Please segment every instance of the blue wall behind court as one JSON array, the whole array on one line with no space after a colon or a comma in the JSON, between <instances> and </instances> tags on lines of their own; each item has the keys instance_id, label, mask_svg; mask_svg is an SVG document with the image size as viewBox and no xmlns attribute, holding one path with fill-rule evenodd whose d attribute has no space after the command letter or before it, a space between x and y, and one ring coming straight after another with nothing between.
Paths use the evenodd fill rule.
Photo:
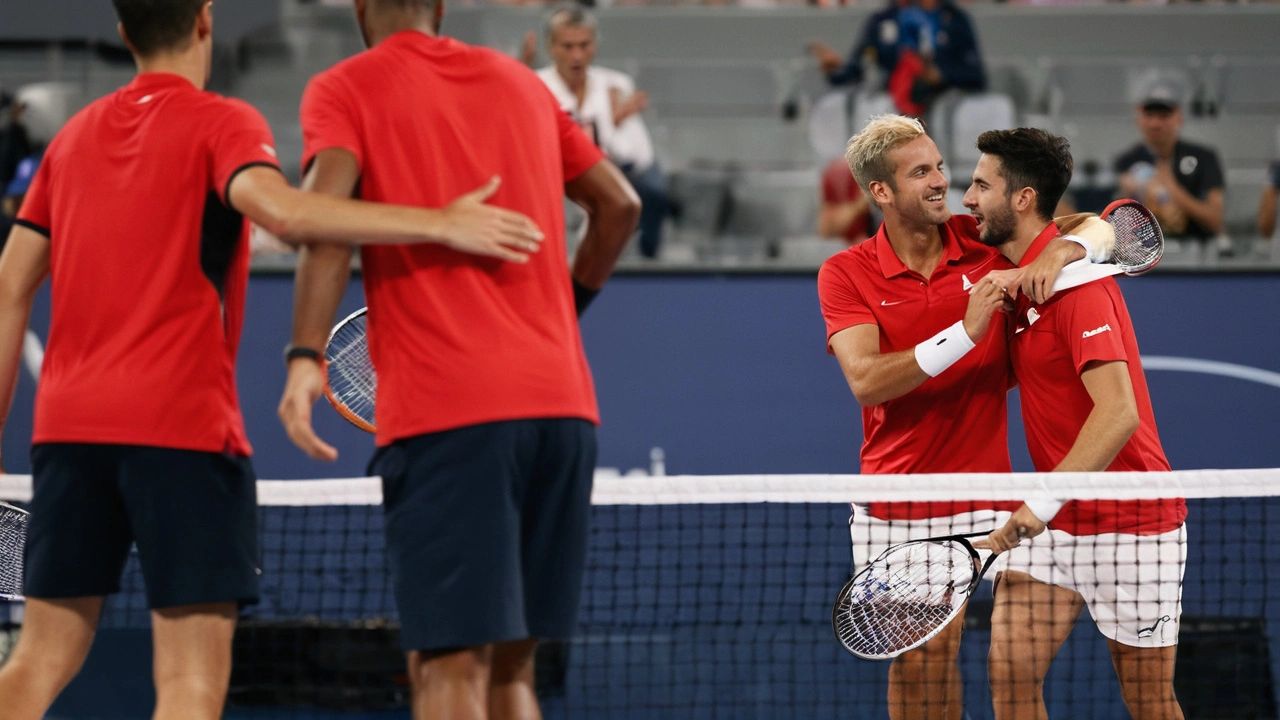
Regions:
<instances>
[{"instance_id":1,"label":"blue wall behind court","mask_svg":"<svg viewBox=\"0 0 1280 720\"><path fill-rule=\"evenodd\" d=\"M826 352L813 275L709 276L638 275L615 278L583 320L583 333L597 384L603 418L600 465L621 468L648 467L650 448L664 448L668 473L848 473L858 471L860 413L833 360ZM1280 277L1264 275L1158 275L1122 281L1143 354L1207 359L1280 372ZM1174 468L1280 467L1280 388L1219 376L1151 370L1148 376L1162 439ZM285 376L279 353L288 338L292 298L292 277L260 274L252 280L239 372L241 396L261 478L348 477L362 475L373 446L371 438L346 424L322 402L315 410L317 430L339 448L342 457L333 465L309 460L291 445L274 415ZM3 441L4 466L8 472L27 472L34 381L24 372ZM1016 469L1030 471L1014 400L1011 437ZM48 319L47 290L34 312L32 327L44 338ZM342 306L345 311L360 307L362 294L355 280Z\"/></svg>"}]
</instances>

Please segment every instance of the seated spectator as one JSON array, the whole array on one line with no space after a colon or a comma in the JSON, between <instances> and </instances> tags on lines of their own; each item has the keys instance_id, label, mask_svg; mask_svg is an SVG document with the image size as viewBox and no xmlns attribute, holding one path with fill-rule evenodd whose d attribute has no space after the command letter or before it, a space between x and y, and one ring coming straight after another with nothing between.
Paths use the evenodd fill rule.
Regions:
<instances>
[{"instance_id":1,"label":"seated spectator","mask_svg":"<svg viewBox=\"0 0 1280 720\"><path fill-rule=\"evenodd\" d=\"M633 79L624 73L592 65L596 50L596 17L579 7L557 9L548 20L547 34L553 66L540 69L538 73L562 106L587 132L605 153L623 172L641 198L642 210L639 225L641 254L650 258L656 257L661 238L662 224L668 209L666 182L656 161L653 145L640 113L647 108L648 94L636 90Z\"/></svg>"},{"instance_id":2,"label":"seated spectator","mask_svg":"<svg viewBox=\"0 0 1280 720\"><path fill-rule=\"evenodd\" d=\"M1120 195L1138 200L1154 212L1167 236L1206 242L1222 233L1225 213L1224 176L1216 151L1211 148L1181 140L1179 136L1183 121L1181 109L1182 96L1176 85L1166 81L1152 83L1137 106L1136 123L1143 140L1116 158L1114 168L1119 180Z\"/></svg>"},{"instance_id":3,"label":"seated spectator","mask_svg":"<svg viewBox=\"0 0 1280 720\"><path fill-rule=\"evenodd\" d=\"M859 187L844 158L835 158L824 170L822 178L822 194L817 233L823 237L844 239L850 246L860 243L868 238L871 230L870 199Z\"/></svg>"},{"instance_id":4,"label":"seated spectator","mask_svg":"<svg viewBox=\"0 0 1280 720\"><path fill-rule=\"evenodd\" d=\"M36 149L31 140L22 119L26 106L8 93L0 91L0 113L8 113L8 121L0 124L0 189L4 188L13 180L18 164L33 153Z\"/></svg>"},{"instance_id":5,"label":"seated spectator","mask_svg":"<svg viewBox=\"0 0 1280 720\"><path fill-rule=\"evenodd\" d=\"M18 162L12 178L5 187L3 196L0 196L0 251L4 247L23 201L41 160L41 154L35 154L25 158Z\"/></svg>"},{"instance_id":6,"label":"seated spectator","mask_svg":"<svg viewBox=\"0 0 1280 720\"><path fill-rule=\"evenodd\" d=\"M836 51L821 41L812 41L807 49L817 57L822 70L833 85L860 83L863 79L862 61L867 54L882 72L882 85L892 96L902 114L921 116L939 95L951 88L981 92L986 86L986 78L971 17L951 0L891 0L889 7L872 15L864 26L859 40L846 60Z\"/></svg>"},{"instance_id":7,"label":"seated spectator","mask_svg":"<svg viewBox=\"0 0 1280 720\"><path fill-rule=\"evenodd\" d=\"M1267 182L1263 189L1258 213L1257 226L1260 237L1269 239L1274 233L1277 217L1277 199L1280 194L1280 161L1273 161L1268 169Z\"/></svg>"}]
</instances>

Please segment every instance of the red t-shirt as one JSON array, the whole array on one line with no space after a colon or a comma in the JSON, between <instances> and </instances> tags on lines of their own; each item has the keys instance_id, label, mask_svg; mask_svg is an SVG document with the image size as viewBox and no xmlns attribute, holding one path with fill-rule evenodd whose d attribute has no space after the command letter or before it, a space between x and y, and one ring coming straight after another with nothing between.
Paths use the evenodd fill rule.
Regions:
<instances>
[{"instance_id":1,"label":"red t-shirt","mask_svg":"<svg viewBox=\"0 0 1280 720\"><path fill-rule=\"evenodd\" d=\"M499 174L503 183L489 203L523 212L534 220L546 236L541 249L524 265L460 253L439 245L364 247L362 258L371 357L378 375L377 443L385 446L396 439L486 422L526 418L569 417L599 422L593 385L580 338L566 258L562 185L603 160L599 150L562 110L540 79L525 66L495 51L406 30L314 77L303 97L304 166L324 149L341 148L354 153L360 168L359 196L365 200L440 208Z\"/></svg>"},{"instance_id":2,"label":"red t-shirt","mask_svg":"<svg viewBox=\"0 0 1280 720\"><path fill-rule=\"evenodd\" d=\"M1107 471L1166 471L1171 470L1159 440L1154 414L1130 317L1116 280L1106 278L1055 294L1049 302L1038 306L1021 299L1015 333L1010 344L1012 360L1019 383L1023 418L1030 455L1038 472L1052 471L1069 452L1094 405L1080 376L1089 362L1126 362L1140 418L1139 426ZM1186 504L1180 499L1134 501L1075 501L1065 504L1049 526L1076 535L1107 533L1158 534L1178 528L1186 518ZM1021 262L1024 266L1034 260L1058 231L1051 223L1032 244Z\"/></svg>"},{"instance_id":3,"label":"red t-shirt","mask_svg":"<svg viewBox=\"0 0 1280 720\"><path fill-rule=\"evenodd\" d=\"M837 158L831 162L823 172L822 181L822 199L825 204L841 204L857 200L862 194L861 190L853 176L847 163L842 159ZM860 243L869 237L870 218L869 213L865 213L853 220L846 230L843 238L851 244Z\"/></svg>"},{"instance_id":4,"label":"red t-shirt","mask_svg":"<svg viewBox=\"0 0 1280 720\"><path fill-rule=\"evenodd\" d=\"M245 435L236 389L234 366L241 330L249 263L247 223L228 203L225 192L238 171L257 165L278 167L271 133L261 114L245 103L201 91L177 74L147 73L76 114L52 141L19 214L18 222L50 237L52 316L36 401L33 441L131 444L249 455L251 449Z\"/></svg>"},{"instance_id":5,"label":"red t-shirt","mask_svg":"<svg viewBox=\"0 0 1280 720\"><path fill-rule=\"evenodd\" d=\"M868 474L907 473L1010 472L1006 398L1010 383L1006 315L998 312L978 345L947 370L899 398L862 409L864 437L861 453L861 471ZM995 250L978 243L976 225L971 215L956 216L939 226L944 245L944 258L928 279L907 268L895 254L882 225L874 239L837 254L824 263L817 283L829 341L838 332L862 323L878 326L881 354L910 349L963 318L969 302L969 288L992 270L1011 267ZM920 519L994 507L1016 509L1021 503L961 502L924 502L916 503L873 503L869 509L873 516L888 519Z\"/></svg>"}]
</instances>

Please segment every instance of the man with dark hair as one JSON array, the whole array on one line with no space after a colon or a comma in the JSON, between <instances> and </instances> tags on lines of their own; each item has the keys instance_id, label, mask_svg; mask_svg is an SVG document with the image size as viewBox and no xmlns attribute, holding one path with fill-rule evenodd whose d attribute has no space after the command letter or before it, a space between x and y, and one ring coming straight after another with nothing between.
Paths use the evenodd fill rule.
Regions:
<instances>
[{"instance_id":1,"label":"man with dark hair","mask_svg":"<svg viewBox=\"0 0 1280 720\"><path fill-rule=\"evenodd\" d=\"M1225 178L1217 152L1213 148L1184 140L1180 136L1184 118L1181 107L1184 101L1184 91L1178 82L1158 78L1149 84L1135 110L1136 124L1142 135L1142 140L1117 157L1113 168L1120 179L1120 195L1138 200L1151 209L1167 235L1197 241L1207 248L1209 240L1220 235L1224 227L1225 209ZM1219 251L1230 252L1230 242L1217 247Z\"/></svg>"},{"instance_id":2,"label":"man with dark hair","mask_svg":"<svg viewBox=\"0 0 1280 720\"><path fill-rule=\"evenodd\" d=\"M1182 572L1185 562L1185 502L1178 498L1152 501L1027 502L988 541L991 549L1007 553L1005 570L997 577L989 666L994 706L998 720L1046 716L1041 687L1050 664L1086 604L1108 642L1126 704L1134 719L1169 720L1182 718L1172 685L1180 613ZM1110 277L1060 292L1044 303L1021 298L1009 347L1012 366L1019 381L1022 412L1030 454L1038 472L1168 471L1129 315L1117 283ZM1071 179L1073 167L1068 140L1036 128L984 132L976 143L982 154L963 202L978 220L979 239L1022 267L1036 260L1059 231L1051 214ZM1021 537L1038 538L1019 548Z\"/></svg>"},{"instance_id":3,"label":"man with dark hair","mask_svg":"<svg viewBox=\"0 0 1280 720\"><path fill-rule=\"evenodd\" d=\"M355 0L355 10L368 50L312 78L302 100L305 187L320 193L432 205L496 167L505 181L495 200L529 215L548 233L543 253L519 268L425 248L366 248L362 252L370 353L378 372L377 449L369 470L383 479L388 555L408 660L414 718L537 718L533 663L538 638L565 638L574 633L586 552L586 529L595 456L596 401L576 318L605 283L636 224L640 204L626 179L567 115L533 72L512 58L437 35L444 7L436 1ZM297 271L293 341L298 347L323 348L349 273L350 249L314 244L303 251ZM324 386L322 367L312 358L293 360L279 413L292 440L313 458L332 459L337 453L314 434L309 415ZM588 210L589 227L568 273L563 231L564 195Z\"/></svg>"},{"instance_id":4,"label":"man with dark hair","mask_svg":"<svg viewBox=\"0 0 1280 720\"><path fill-rule=\"evenodd\" d=\"M230 675L231 647L238 605L258 600L255 480L235 386L235 364L248 277L247 217L286 241L431 242L521 262L537 247L538 229L526 216L479 203L493 188L465 197L442 211L374 205L313 195L289 187L277 165L271 133L261 115L246 104L201 91L208 77L213 24L211 3L201 0L115 0L124 41L134 53L139 73L131 83L76 114L53 140L34 176L0 261L0 407L9 408L31 305L45 276L52 276L52 319L37 397L32 456L34 493L25 556L26 612L20 641L0 672L0 695L5 719L38 720L81 666L89 650L105 596L117 591L130 546L136 542L152 618L157 720L220 718Z\"/></svg>"}]
</instances>

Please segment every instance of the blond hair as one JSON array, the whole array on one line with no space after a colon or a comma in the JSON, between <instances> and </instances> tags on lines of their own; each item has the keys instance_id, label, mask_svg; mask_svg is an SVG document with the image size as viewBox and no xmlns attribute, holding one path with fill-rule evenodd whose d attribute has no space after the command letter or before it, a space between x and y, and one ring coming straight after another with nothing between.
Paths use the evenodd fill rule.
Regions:
<instances>
[{"instance_id":1,"label":"blond hair","mask_svg":"<svg viewBox=\"0 0 1280 720\"><path fill-rule=\"evenodd\" d=\"M864 192L869 194L868 183L876 181L886 183L895 191L894 175L896 168L888 158L889 151L926 134L924 128L919 119L895 114L883 114L872 117L862 131L852 137L847 144L845 158L854 177Z\"/></svg>"}]
</instances>

